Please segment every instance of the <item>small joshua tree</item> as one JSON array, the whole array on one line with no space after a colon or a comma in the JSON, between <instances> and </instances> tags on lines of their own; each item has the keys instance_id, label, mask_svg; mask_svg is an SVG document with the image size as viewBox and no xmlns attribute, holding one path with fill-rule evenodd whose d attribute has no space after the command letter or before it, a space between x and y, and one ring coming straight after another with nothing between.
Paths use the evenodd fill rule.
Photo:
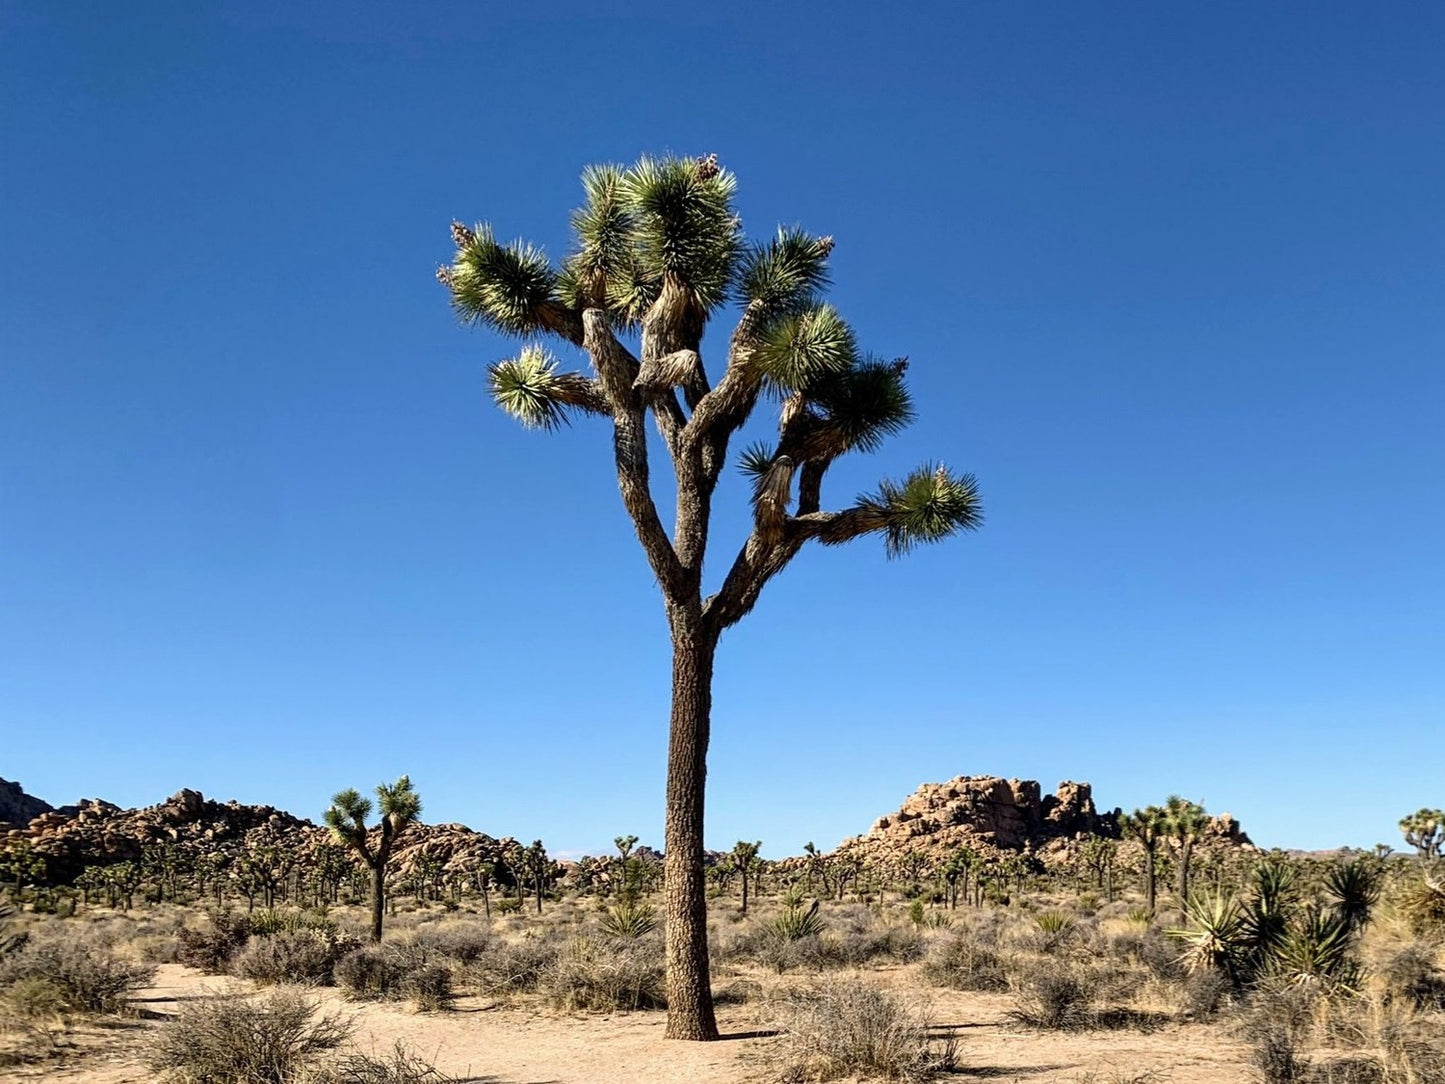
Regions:
<instances>
[{"instance_id":1,"label":"small joshua tree","mask_svg":"<svg viewBox=\"0 0 1445 1084\"><path fill-rule=\"evenodd\" d=\"M746 914L748 907L748 897L749 875L761 846L761 841L750 842L738 841L732 850L731 855L735 863L741 879L741 913Z\"/></svg>"},{"instance_id":2,"label":"small joshua tree","mask_svg":"<svg viewBox=\"0 0 1445 1084\"><path fill-rule=\"evenodd\" d=\"M1150 806L1120 817L1120 826L1126 834L1138 840L1143 848L1145 887L1148 912L1152 915L1156 909L1157 895L1156 863L1159 843L1168 831L1169 820L1166 810L1157 806Z\"/></svg>"},{"instance_id":3,"label":"small joshua tree","mask_svg":"<svg viewBox=\"0 0 1445 1084\"><path fill-rule=\"evenodd\" d=\"M1194 845L1201 837L1210 824L1210 818L1202 806L1176 795L1169 795L1164 808L1167 820L1166 831L1178 857L1177 884L1176 889L1181 915L1185 914L1189 898L1189 875Z\"/></svg>"},{"instance_id":4,"label":"small joshua tree","mask_svg":"<svg viewBox=\"0 0 1445 1084\"><path fill-rule=\"evenodd\" d=\"M337 841L354 849L371 872L371 898L372 910L371 941L381 941L385 906L385 884L386 870L396 839L419 818L422 806L420 797L414 790L408 775L403 775L392 785L381 784L376 787L380 817L379 830L374 842L365 821L372 811L372 802L350 787L334 795L331 807L325 812L324 819Z\"/></svg>"}]
</instances>

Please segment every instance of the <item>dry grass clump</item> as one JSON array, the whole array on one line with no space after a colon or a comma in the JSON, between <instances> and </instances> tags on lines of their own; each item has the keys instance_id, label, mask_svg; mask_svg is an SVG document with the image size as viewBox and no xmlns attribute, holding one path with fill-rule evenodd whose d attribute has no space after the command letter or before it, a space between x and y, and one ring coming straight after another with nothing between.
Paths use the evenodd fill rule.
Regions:
<instances>
[{"instance_id":1,"label":"dry grass clump","mask_svg":"<svg viewBox=\"0 0 1445 1084\"><path fill-rule=\"evenodd\" d=\"M584 936L573 939L546 970L542 978L542 985L552 1003L559 1008L610 1011L632 1011L666 1007L661 946L655 938L623 939L598 939Z\"/></svg>"},{"instance_id":2,"label":"dry grass clump","mask_svg":"<svg viewBox=\"0 0 1445 1084\"><path fill-rule=\"evenodd\" d=\"M971 933L961 932L936 940L929 948L921 970L924 977L931 984L962 991L999 991L1007 989L1009 984L1005 958L995 948L982 944Z\"/></svg>"},{"instance_id":3,"label":"dry grass clump","mask_svg":"<svg viewBox=\"0 0 1445 1084\"><path fill-rule=\"evenodd\" d=\"M176 1018L157 1033L148 1058L151 1069L169 1078L195 1084L309 1084L322 1056L340 1047L350 1035L351 1025L335 1013L316 1017L316 1007L303 993L278 989L256 1000L210 998L186 1005Z\"/></svg>"},{"instance_id":4,"label":"dry grass clump","mask_svg":"<svg viewBox=\"0 0 1445 1084\"><path fill-rule=\"evenodd\" d=\"M827 1081L850 1075L908 1081L928 1080L955 1067L955 1045L951 1037L934 1043L925 1017L891 994L867 983L835 981L821 987L788 991L774 1005L777 1024L784 1032L779 1045L784 1081Z\"/></svg>"},{"instance_id":5,"label":"dry grass clump","mask_svg":"<svg viewBox=\"0 0 1445 1084\"><path fill-rule=\"evenodd\" d=\"M566 944L560 937L549 934L540 936L525 936L513 942L497 938L477 960L465 969L469 983L484 996L500 997L537 991Z\"/></svg>"}]
</instances>

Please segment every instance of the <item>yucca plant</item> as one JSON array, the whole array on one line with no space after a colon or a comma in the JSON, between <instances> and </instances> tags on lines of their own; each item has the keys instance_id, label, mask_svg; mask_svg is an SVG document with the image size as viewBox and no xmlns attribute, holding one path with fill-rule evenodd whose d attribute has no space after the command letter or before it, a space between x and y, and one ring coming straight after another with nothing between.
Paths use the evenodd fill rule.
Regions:
<instances>
[{"instance_id":1,"label":"yucca plant","mask_svg":"<svg viewBox=\"0 0 1445 1084\"><path fill-rule=\"evenodd\" d=\"M1067 932L1074 926L1074 920L1067 913L1057 910L1050 910L1041 912L1034 916L1035 923L1043 933L1056 936Z\"/></svg>"},{"instance_id":2,"label":"yucca plant","mask_svg":"<svg viewBox=\"0 0 1445 1084\"><path fill-rule=\"evenodd\" d=\"M493 399L524 426L551 431L580 415L599 418L611 426L611 454L621 498L663 597L673 649L664 849L668 1038L717 1039L709 980L704 842L704 796L714 660L720 637L753 609L766 585L810 542L836 546L872 533L882 537L889 557L981 525L982 513L975 479L930 462L834 511L823 510L823 484L830 469L846 454L872 451L912 421L915 412L905 379L908 361L866 354L840 312L823 300L833 239L789 228L749 245L732 204L737 180L709 156L701 158L645 158L630 167L595 165L582 173L583 205L572 215L574 249L559 265L527 243L500 244L490 226L452 224L455 257L437 273L460 320L525 340L520 352L488 369ZM718 583L705 587L703 575L713 520L713 498L733 440L763 401L777 404L775 438L747 449L737 464L752 481L747 536ZM656 504L651 477L648 425L655 425L670 463L676 506L670 533ZM730 302L739 313L720 364L710 375L702 347L707 324ZM542 341L583 352L590 372L570 372Z\"/></svg>"},{"instance_id":3,"label":"yucca plant","mask_svg":"<svg viewBox=\"0 0 1445 1084\"><path fill-rule=\"evenodd\" d=\"M1352 955L1353 941L1350 928L1340 914L1312 905L1304 908L1290 923L1271 959L1271 971L1285 981L1294 984L1321 982L1352 989L1359 976L1359 969Z\"/></svg>"},{"instance_id":4,"label":"yucca plant","mask_svg":"<svg viewBox=\"0 0 1445 1084\"><path fill-rule=\"evenodd\" d=\"M820 935L825 928L825 924L819 913L819 901L814 900L806 910L799 905L786 907L768 923L767 929L770 933L785 941L797 941L807 937Z\"/></svg>"},{"instance_id":5,"label":"yucca plant","mask_svg":"<svg viewBox=\"0 0 1445 1084\"><path fill-rule=\"evenodd\" d=\"M608 907L604 912L600 920L600 925L603 932L612 937L627 940L639 938L655 929L658 924L656 910L649 904L625 897L621 902Z\"/></svg>"},{"instance_id":6,"label":"yucca plant","mask_svg":"<svg viewBox=\"0 0 1445 1084\"><path fill-rule=\"evenodd\" d=\"M1336 913L1351 934L1357 934L1368 924L1374 907L1380 898L1382 873L1377 863L1361 857L1331 866L1325 874L1324 890Z\"/></svg>"},{"instance_id":7,"label":"yucca plant","mask_svg":"<svg viewBox=\"0 0 1445 1084\"><path fill-rule=\"evenodd\" d=\"M1219 893L1210 895L1197 894L1191 898L1186 908L1187 927L1167 931L1168 935L1183 941L1186 947L1179 958L1191 972L1212 970L1221 972L1236 980L1249 947L1249 926L1245 909L1233 895Z\"/></svg>"}]
</instances>

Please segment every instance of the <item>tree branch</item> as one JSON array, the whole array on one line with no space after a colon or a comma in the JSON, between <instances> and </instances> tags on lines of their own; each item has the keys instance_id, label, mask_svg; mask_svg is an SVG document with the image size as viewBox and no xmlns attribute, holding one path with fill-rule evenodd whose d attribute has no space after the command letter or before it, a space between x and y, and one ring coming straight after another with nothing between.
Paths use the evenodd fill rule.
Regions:
<instances>
[{"instance_id":1,"label":"tree branch","mask_svg":"<svg viewBox=\"0 0 1445 1084\"><path fill-rule=\"evenodd\" d=\"M592 358L604 390L611 404L614 423L614 453L618 482L623 501L654 573L666 596L670 599L682 598L687 584L683 569L658 515L651 493L645 430L646 405L632 387L636 375L637 363L614 336L601 309L589 309L584 312L585 347Z\"/></svg>"}]
</instances>

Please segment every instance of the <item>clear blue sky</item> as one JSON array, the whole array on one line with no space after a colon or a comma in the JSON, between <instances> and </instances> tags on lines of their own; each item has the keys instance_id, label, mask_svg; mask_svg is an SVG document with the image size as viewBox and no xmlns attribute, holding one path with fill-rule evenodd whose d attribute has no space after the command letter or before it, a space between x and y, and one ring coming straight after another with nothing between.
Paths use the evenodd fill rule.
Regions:
<instances>
[{"instance_id":1,"label":"clear blue sky","mask_svg":"<svg viewBox=\"0 0 1445 1084\"><path fill-rule=\"evenodd\" d=\"M785 221L837 236L834 298L872 350L909 355L921 420L882 451L835 471L829 504L934 456L979 474L989 517L984 531L889 563L876 540L804 554L724 643L717 672L708 844L760 837L771 856L860 832L920 783L967 773L1092 781L1101 805L1133 807L1179 792L1236 815L1263 845L1397 844L1400 815L1445 800L1440 738L1445 729L1445 10L1434 4L931 4L892 12L880 4L658 6L549 4L7 3L0 10L0 773L57 804L83 795L147 805L184 786L317 816L334 790L412 773L433 819L594 851L625 832L659 844L669 658L660 604L614 489L606 430L585 422L556 437L522 431L488 404L483 367L516 347L455 323L432 270L450 258L449 220L486 220L562 254L583 164L652 152L715 153L740 176L739 211L755 235ZM743 487L735 474L722 491L713 575L741 537Z\"/></svg>"}]
</instances>

